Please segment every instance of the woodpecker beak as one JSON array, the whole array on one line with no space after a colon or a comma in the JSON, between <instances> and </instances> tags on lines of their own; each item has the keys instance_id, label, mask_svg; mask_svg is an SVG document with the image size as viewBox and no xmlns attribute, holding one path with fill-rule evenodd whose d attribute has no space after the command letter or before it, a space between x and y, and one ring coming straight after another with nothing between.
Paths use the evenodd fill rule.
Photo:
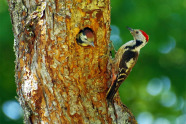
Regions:
<instances>
[{"instance_id":1,"label":"woodpecker beak","mask_svg":"<svg viewBox=\"0 0 186 124\"><path fill-rule=\"evenodd\" d=\"M133 32L135 30L127 26L127 29L131 32Z\"/></svg>"},{"instance_id":2,"label":"woodpecker beak","mask_svg":"<svg viewBox=\"0 0 186 124\"><path fill-rule=\"evenodd\" d=\"M135 33L134 29L133 29L129 27L126 28L130 31L130 32L133 36Z\"/></svg>"}]
</instances>

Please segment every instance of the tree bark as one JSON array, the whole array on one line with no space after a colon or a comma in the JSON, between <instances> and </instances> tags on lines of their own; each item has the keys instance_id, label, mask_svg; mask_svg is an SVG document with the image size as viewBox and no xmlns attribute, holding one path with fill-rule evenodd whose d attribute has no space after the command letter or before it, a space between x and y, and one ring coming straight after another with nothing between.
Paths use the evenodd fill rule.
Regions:
<instances>
[{"instance_id":1,"label":"tree bark","mask_svg":"<svg viewBox=\"0 0 186 124\"><path fill-rule=\"evenodd\" d=\"M108 89L110 77L109 59L108 58L110 51L109 47L110 39L110 0L67 0L57 1L50 0L45 2L38 0L8 0L10 13L14 32L14 49L16 57L15 64L15 77L17 88L18 100L22 107L24 112L24 123L34 124L39 123L89 124L87 123L101 124L116 123L116 118L112 106L109 106L106 100L106 93ZM130 111L122 104L118 95L118 93L114 103L116 110L118 123L123 124L128 123L135 124L136 122ZM95 39L94 43L95 47L90 46L86 47L81 46L76 43L76 34L85 27L89 27L94 31Z\"/></svg>"}]
</instances>

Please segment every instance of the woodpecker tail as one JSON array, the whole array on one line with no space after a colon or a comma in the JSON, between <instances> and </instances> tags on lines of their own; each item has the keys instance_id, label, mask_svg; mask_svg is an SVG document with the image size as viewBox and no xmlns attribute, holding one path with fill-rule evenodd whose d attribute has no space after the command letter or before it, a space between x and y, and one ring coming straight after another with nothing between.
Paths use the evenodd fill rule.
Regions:
<instances>
[{"instance_id":1,"label":"woodpecker tail","mask_svg":"<svg viewBox=\"0 0 186 124\"><path fill-rule=\"evenodd\" d=\"M115 81L114 82L113 84L109 89L107 93L107 97L105 98L109 101L112 101L121 84L127 77L128 76L125 72L126 69L122 68L123 69L120 69Z\"/></svg>"},{"instance_id":2,"label":"woodpecker tail","mask_svg":"<svg viewBox=\"0 0 186 124\"><path fill-rule=\"evenodd\" d=\"M116 79L113 84L109 89L107 93L107 97L105 98L109 101L112 101L114 97L114 96L116 93L119 87L116 87L117 81L116 83Z\"/></svg>"}]
</instances>

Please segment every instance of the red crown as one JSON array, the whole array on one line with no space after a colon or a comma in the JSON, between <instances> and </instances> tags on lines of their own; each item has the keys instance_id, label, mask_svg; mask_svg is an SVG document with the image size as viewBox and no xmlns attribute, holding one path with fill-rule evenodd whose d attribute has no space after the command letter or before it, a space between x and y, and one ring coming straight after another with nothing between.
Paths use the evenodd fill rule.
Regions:
<instances>
[{"instance_id":1,"label":"red crown","mask_svg":"<svg viewBox=\"0 0 186 124\"><path fill-rule=\"evenodd\" d=\"M149 37L144 31L140 30L146 39L147 43L149 39Z\"/></svg>"}]
</instances>

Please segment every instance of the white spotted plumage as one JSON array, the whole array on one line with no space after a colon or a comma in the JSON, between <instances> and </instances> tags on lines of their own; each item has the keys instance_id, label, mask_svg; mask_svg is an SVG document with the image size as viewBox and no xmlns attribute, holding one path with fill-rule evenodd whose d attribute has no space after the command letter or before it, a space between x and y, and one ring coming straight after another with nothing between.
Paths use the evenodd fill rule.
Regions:
<instances>
[{"instance_id":1,"label":"white spotted plumage","mask_svg":"<svg viewBox=\"0 0 186 124\"><path fill-rule=\"evenodd\" d=\"M112 83L107 93L107 100L112 101L118 89L121 84L127 77L134 66L136 64L140 50L147 44L149 38L147 34L143 31L138 29L133 29L128 27L128 28L130 32L133 36L134 40L132 40L126 43L120 47L116 54L114 59L112 63Z\"/></svg>"}]
</instances>

